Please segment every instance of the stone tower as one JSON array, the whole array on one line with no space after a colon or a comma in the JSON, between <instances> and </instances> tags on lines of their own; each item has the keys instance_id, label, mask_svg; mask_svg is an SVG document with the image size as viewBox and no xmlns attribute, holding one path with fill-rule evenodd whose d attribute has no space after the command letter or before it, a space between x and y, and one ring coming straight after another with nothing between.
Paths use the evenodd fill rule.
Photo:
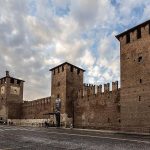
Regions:
<instances>
[{"instance_id":1,"label":"stone tower","mask_svg":"<svg viewBox=\"0 0 150 150\"><path fill-rule=\"evenodd\" d=\"M66 119L71 118L74 122L74 101L76 100L78 93L79 89L83 91L83 76L84 70L71 64L67 62L64 63L49 70L52 72L51 80L51 93L53 101L52 107L53 107L51 110L55 111L54 110L54 100L59 96L61 99L62 100L61 105L61 116L63 117L62 119L65 123Z\"/></svg>"},{"instance_id":2,"label":"stone tower","mask_svg":"<svg viewBox=\"0 0 150 150\"><path fill-rule=\"evenodd\" d=\"M21 106L23 102L23 83L25 82L19 79L14 78L10 76L8 71L6 71L6 76L0 79L0 118L1 120L14 119L20 119L21 117L22 112L21 110Z\"/></svg>"},{"instance_id":3,"label":"stone tower","mask_svg":"<svg viewBox=\"0 0 150 150\"><path fill-rule=\"evenodd\" d=\"M117 38L120 42L120 52L121 58L120 56L121 68L121 118L122 130L126 130L137 131L140 129L145 129L145 131L150 124L150 70L150 20L149 20L132 28L116 36Z\"/></svg>"}]
</instances>

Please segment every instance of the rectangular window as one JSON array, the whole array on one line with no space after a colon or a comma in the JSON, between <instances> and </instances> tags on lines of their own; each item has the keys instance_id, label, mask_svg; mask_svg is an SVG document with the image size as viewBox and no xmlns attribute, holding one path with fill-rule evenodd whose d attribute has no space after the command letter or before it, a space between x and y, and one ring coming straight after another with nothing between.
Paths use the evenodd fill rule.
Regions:
<instances>
[{"instance_id":1,"label":"rectangular window","mask_svg":"<svg viewBox=\"0 0 150 150\"><path fill-rule=\"evenodd\" d=\"M14 84L14 79L12 77L10 80L10 83Z\"/></svg>"},{"instance_id":2,"label":"rectangular window","mask_svg":"<svg viewBox=\"0 0 150 150\"><path fill-rule=\"evenodd\" d=\"M17 84L19 84L20 86L21 81L19 80L17 80Z\"/></svg>"},{"instance_id":3,"label":"rectangular window","mask_svg":"<svg viewBox=\"0 0 150 150\"><path fill-rule=\"evenodd\" d=\"M53 75L55 75L55 70L53 70Z\"/></svg>"},{"instance_id":4,"label":"rectangular window","mask_svg":"<svg viewBox=\"0 0 150 150\"><path fill-rule=\"evenodd\" d=\"M141 55L138 59L138 62L141 62L142 61L142 57Z\"/></svg>"},{"instance_id":5,"label":"rectangular window","mask_svg":"<svg viewBox=\"0 0 150 150\"><path fill-rule=\"evenodd\" d=\"M142 83L142 79L140 79L140 83Z\"/></svg>"},{"instance_id":6,"label":"rectangular window","mask_svg":"<svg viewBox=\"0 0 150 150\"><path fill-rule=\"evenodd\" d=\"M62 66L62 73L64 70L64 66Z\"/></svg>"},{"instance_id":7,"label":"rectangular window","mask_svg":"<svg viewBox=\"0 0 150 150\"><path fill-rule=\"evenodd\" d=\"M137 31L137 39L141 38L141 28L138 28Z\"/></svg>"},{"instance_id":8,"label":"rectangular window","mask_svg":"<svg viewBox=\"0 0 150 150\"><path fill-rule=\"evenodd\" d=\"M70 66L70 71L73 72L73 66Z\"/></svg>"},{"instance_id":9,"label":"rectangular window","mask_svg":"<svg viewBox=\"0 0 150 150\"><path fill-rule=\"evenodd\" d=\"M78 69L77 72L77 74L80 74L80 69Z\"/></svg>"},{"instance_id":10,"label":"rectangular window","mask_svg":"<svg viewBox=\"0 0 150 150\"><path fill-rule=\"evenodd\" d=\"M59 66L58 69L58 74L60 71L59 70Z\"/></svg>"},{"instance_id":11,"label":"rectangular window","mask_svg":"<svg viewBox=\"0 0 150 150\"><path fill-rule=\"evenodd\" d=\"M139 96L139 101L141 101L141 96Z\"/></svg>"},{"instance_id":12,"label":"rectangular window","mask_svg":"<svg viewBox=\"0 0 150 150\"><path fill-rule=\"evenodd\" d=\"M126 43L130 43L130 34L129 32L126 36Z\"/></svg>"}]
</instances>

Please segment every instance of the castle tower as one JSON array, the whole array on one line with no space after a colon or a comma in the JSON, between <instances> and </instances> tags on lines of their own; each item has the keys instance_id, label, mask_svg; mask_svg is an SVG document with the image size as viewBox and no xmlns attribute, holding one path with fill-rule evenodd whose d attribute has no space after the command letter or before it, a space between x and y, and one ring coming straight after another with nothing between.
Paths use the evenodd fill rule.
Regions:
<instances>
[{"instance_id":1,"label":"castle tower","mask_svg":"<svg viewBox=\"0 0 150 150\"><path fill-rule=\"evenodd\" d=\"M61 104L61 116L65 116L74 120L74 101L76 100L78 93L79 89L83 91L83 76L84 70L71 64L67 62L64 63L49 70L53 73L50 74L52 75L51 78L51 94L53 101L53 102L52 106L54 107L54 101L57 97L58 96L60 97L62 101ZM54 108L52 109L54 110Z\"/></svg>"},{"instance_id":2,"label":"castle tower","mask_svg":"<svg viewBox=\"0 0 150 150\"><path fill-rule=\"evenodd\" d=\"M116 36L116 37L120 42L120 52L121 58L120 56L121 68L121 119L122 129L130 130L134 131L138 131L138 129L145 128L149 126L150 124L150 74L150 20L147 21L132 28Z\"/></svg>"},{"instance_id":3,"label":"castle tower","mask_svg":"<svg viewBox=\"0 0 150 150\"><path fill-rule=\"evenodd\" d=\"M6 71L6 76L0 79L0 120L13 119L19 119L21 116L21 105L23 102L23 83L25 82L19 79L14 78L9 75L9 71Z\"/></svg>"}]
</instances>

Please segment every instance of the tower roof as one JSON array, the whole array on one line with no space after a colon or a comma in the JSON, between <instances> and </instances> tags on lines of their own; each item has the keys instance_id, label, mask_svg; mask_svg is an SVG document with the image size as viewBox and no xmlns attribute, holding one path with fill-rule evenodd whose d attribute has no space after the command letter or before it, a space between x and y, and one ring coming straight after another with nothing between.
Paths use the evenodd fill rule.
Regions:
<instances>
[{"instance_id":1,"label":"tower roof","mask_svg":"<svg viewBox=\"0 0 150 150\"><path fill-rule=\"evenodd\" d=\"M76 66L67 62L65 62L57 66L50 69L49 71L53 71L55 69L59 67L67 64L81 70L84 72L86 70L83 70L83 69Z\"/></svg>"},{"instance_id":2,"label":"tower roof","mask_svg":"<svg viewBox=\"0 0 150 150\"><path fill-rule=\"evenodd\" d=\"M120 37L130 32L131 32L140 27L142 27L148 24L150 24L150 20L148 20L140 24L129 29L115 36L119 41L119 39Z\"/></svg>"},{"instance_id":3,"label":"tower roof","mask_svg":"<svg viewBox=\"0 0 150 150\"><path fill-rule=\"evenodd\" d=\"M1 78L0 79L5 79L6 77L9 78L21 81L26 82L23 80L12 77L9 75L9 71L6 71L6 76Z\"/></svg>"}]
</instances>

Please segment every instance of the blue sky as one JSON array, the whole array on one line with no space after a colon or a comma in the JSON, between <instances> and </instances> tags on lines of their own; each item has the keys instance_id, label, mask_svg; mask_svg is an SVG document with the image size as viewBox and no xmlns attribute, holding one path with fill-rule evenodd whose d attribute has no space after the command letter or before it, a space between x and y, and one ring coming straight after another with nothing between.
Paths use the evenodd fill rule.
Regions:
<instances>
[{"instance_id":1,"label":"blue sky","mask_svg":"<svg viewBox=\"0 0 150 150\"><path fill-rule=\"evenodd\" d=\"M1 77L5 75L6 69L10 71L11 76L23 79L25 81L24 99L29 100L44 97L50 95L50 84L51 78L49 69L65 61L72 63L86 70L84 78L84 83L100 84L120 80L119 43L114 36L146 20L150 19L150 0L79 0L8 0L6 1L0 0L0 46L0 68L1 66L0 75Z\"/></svg>"}]
</instances>

